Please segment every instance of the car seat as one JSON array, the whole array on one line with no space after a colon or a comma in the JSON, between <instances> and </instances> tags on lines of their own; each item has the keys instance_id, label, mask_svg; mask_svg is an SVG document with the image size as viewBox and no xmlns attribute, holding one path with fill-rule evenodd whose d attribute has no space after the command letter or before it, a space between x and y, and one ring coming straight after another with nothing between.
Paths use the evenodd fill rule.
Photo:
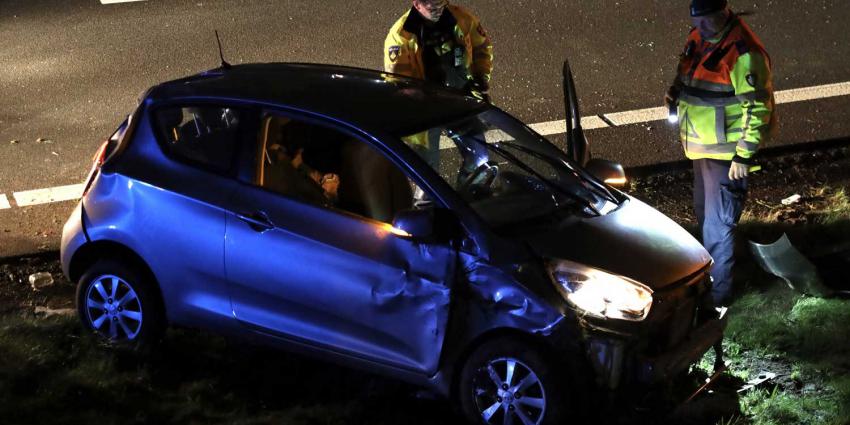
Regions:
<instances>
[{"instance_id":1,"label":"car seat","mask_svg":"<svg viewBox=\"0 0 850 425\"><path fill-rule=\"evenodd\" d=\"M340 171L339 202L340 207L376 220L387 223L391 223L397 212L412 208L413 199L411 186L405 174L379 152L359 140L352 140L346 142L343 148L342 163Z\"/></svg>"}]
</instances>

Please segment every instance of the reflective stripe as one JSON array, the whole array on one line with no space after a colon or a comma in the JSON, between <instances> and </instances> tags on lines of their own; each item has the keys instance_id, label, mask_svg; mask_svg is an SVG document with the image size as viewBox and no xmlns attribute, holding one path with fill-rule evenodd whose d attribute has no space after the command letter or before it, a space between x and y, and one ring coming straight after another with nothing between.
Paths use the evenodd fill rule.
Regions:
<instances>
[{"instance_id":1,"label":"reflective stripe","mask_svg":"<svg viewBox=\"0 0 850 425\"><path fill-rule=\"evenodd\" d=\"M740 95L725 97L710 98L706 97L700 97L683 93L680 97L680 100L696 106L716 107L723 106L728 106L750 101L765 101L769 99L769 94L765 91L757 91L755 92L747 93Z\"/></svg>"},{"instance_id":2,"label":"reflective stripe","mask_svg":"<svg viewBox=\"0 0 850 425\"><path fill-rule=\"evenodd\" d=\"M749 104L744 107L744 112L746 116L746 119L742 129L745 134L750 128L751 121L753 116L752 112L753 106L752 104Z\"/></svg>"},{"instance_id":3,"label":"reflective stripe","mask_svg":"<svg viewBox=\"0 0 850 425\"><path fill-rule=\"evenodd\" d=\"M716 107L721 107L725 106L734 105L740 103L735 97L715 98L702 98L686 94L682 94L679 100L695 106Z\"/></svg>"},{"instance_id":4,"label":"reflective stripe","mask_svg":"<svg viewBox=\"0 0 850 425\"><path fill-rule=\"evenodd\" d=\"M716 91L706 90L689 86L684 86L682 89L682 94L688 96L694 97L702 99L708 99L729 98L735 96L735 90L720 91Z\"/></svg>"},{"instance_id":5,"label":"reflective stripe","mask_svg":"<svg viewBox=\"0 0 850 425\"><path fill-rule=\"evenodd\" d=\"M684 125L685 129L685 134L690 138L700 139L700 135L696 132L695 127L687 112L686 112L683 118Z\"/></svg>"},{"instance_id":6,"label":"reflective stripe","mask_svg":"<svg viewBox=\"0 0 850 425\"><path fill-rule=\"evenodd\" d=\"M758 143L749 142L742 139L737 142L737 147L746 151L751 152L756 152L758 149Z\"/></svg>"},{"instance_id":7,"label":"reflective stripe","mask_svg":"<svg viewBox=\"0 0 850 425\"><path fill-rule=\"evenodd\" d=\"M696 143L689 143L687 147L687 153L698 154L735 154L737 144L733 142L734 143L714 144L703 145Z\"/></svg>"},{"instance_id":8,"label":"reflective stripe","mask_svg":"<svg viewBox=\"0 0 850 425\"><path fill-rule=\"evenodd\" d=\"M718 83L688 78L690 77L686 77L682 78L682 83L686 86L698 89L716 92L734 92L734 87L732 84L728 84Z\"/></svg>"},{"instance_id":9,"label":"reflective stripe","mask_svg":"<svg viewBox=\"0 0 850 425\"><path fill-rule=\"evenodd\" d=\"M756 91L742 94L736 96L736 98L742 101L766 101L770 99L770 93L766 90L760 90Z\"/></svg>"},{"instance_id":10,"label":"reflective stripe","mask_svg":"<svg viewBox=\"0 0 850 425\"><path fill-rule=\"evenodd\" d=\"M725 117L725 107L715 107L715 130L717 142L719 144L723 144L727 142L726 134Z\"/></svg>"}]
</instances>

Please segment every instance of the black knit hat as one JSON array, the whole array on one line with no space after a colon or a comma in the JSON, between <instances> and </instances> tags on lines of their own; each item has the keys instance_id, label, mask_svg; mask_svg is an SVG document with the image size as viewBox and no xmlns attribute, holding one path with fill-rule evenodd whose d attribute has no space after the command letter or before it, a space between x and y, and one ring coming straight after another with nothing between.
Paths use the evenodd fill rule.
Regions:
<instances>
[{"instance_id":1,"label":"black knit hat","mask_svg":"<svg viewBox=\"0 0 850 425\"><path fill-rule=\"evenodd\" d=\"M727 7L727 0L692 0L690 8L690 13L692 17L702 16L723 10Z\"/></svg>"}]
</instances>

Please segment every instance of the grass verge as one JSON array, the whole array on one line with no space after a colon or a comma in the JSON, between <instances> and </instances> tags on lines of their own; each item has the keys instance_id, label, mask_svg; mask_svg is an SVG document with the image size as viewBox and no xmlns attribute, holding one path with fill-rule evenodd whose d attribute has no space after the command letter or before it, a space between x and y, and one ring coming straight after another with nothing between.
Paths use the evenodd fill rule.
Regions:
<instances>
[{"instance_id":1,"label":"grass verge","mask_svg":"<svg viewBox=\"0 0 850 425\"><path fill-rule=\"evenodd\" d=\"M406 385L350 370L271 350L231 343L223 338L194 331L169 331L161 347L149 356L101 345L82 331L75 318L34 319L6 315L0 321L0 419L7 424L66 424L87 423L110 424L156 423L203 424L262 424L273 423L298 424L414 424L459 423L457 417L445 402L417 399Z\"/></svg>"},{"instance_id":2,"label":"grass verge","mask_svg":"<svg viewBox=\"0 0 850 425\"><path fill-rule=\"evenodd\" d=\"M762 371L778 373L771 386L746 391L739 399L742 416L727 418L720 424L783 425L787 424L850 425L850 300L835 298L827 299L807 296L790 290L783 281L756 270L748 255L740 259L743 279L746 283L745 293L733 306L725 343L727 356L731 363L732 374L745 381ZM850 238L850 199L844 189L818 188L805 193L799 205L762 208L760 214L750 214L743 217L739 233L747 239L771 242L784 232L800 250L810 258L834 254L830 247L844 247Z\"/></svg>"}]
</instances>

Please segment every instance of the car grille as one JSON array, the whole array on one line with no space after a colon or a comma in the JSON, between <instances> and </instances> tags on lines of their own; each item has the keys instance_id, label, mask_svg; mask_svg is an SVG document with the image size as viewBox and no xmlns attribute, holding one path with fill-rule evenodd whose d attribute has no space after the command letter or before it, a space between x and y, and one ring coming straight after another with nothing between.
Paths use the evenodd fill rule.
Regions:
<instances>
[{"instance_id":1,"label":"car grille","mask_svg":"<svg viewBox=\"0 0 850 425\"><path fill-rule=\"evenodd\" d=\"M708 272L704 270L674 285L670 285L672 289L666 289L656 293L651 315L648 319L650 323L647 350L647 354L652 355L662 353L675 347L688 337L691 331L698 326L697 316L701 302L708 294Z\"/></svg>"}]
</instances>

